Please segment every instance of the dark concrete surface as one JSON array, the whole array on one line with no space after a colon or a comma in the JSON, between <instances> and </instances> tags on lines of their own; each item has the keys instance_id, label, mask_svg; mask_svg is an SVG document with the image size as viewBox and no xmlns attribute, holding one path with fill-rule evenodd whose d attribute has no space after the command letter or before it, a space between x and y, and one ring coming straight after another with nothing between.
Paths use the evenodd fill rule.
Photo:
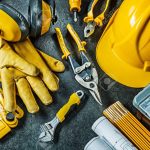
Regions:
<instances>
[{"instance_id":1,"label":"dark concrete surface","mask_svg":"<svg viewBox=\"0 0 150 150\"><path fill-rule=\"evenodd\" d=\"M49 147L49 145L38 147L37 149L68 150L83 150L84 147L89 140L96 136L91 129L92 124L102 115L102 111L107 107L116 101L121 101L130 111L134 112L132 105L132 101L135 95L138 93L139 89L128 88L116 82L108 91L103 90L102 85L101 85L106 77L105 73L98 67L95 57L95 53L96 45L101 35L104 28L97 28L95 34L86 40L87 42L87 51L92 61L95 62L99 76L99 91L100 91L103 103L103 107L100 107L89 93L89 92L80 86L75 80L72 71L68 62L64 61L66 68L65 72L58 75L60 79L60 87L59 92L53 93L54 103L49 106L43 106L38 100L41 110L35 115L28 114L21 100L18 97L18 103L23 109L25 113L24 118L20 120L18 128L13 129L11 133L4 138L0 143L0 150L36 150L36 146L36 144L40 131L40 125L54 118L55 115L61 106L66 103L70 95L74 92L80 89L85 91L86 95L87 95L85 100L79 110L75 112L66 119L64 123L59 126L57 132L56 141L52 148ZM83 30L85 25L82 20L86 16L87 12L87 7L90 1L91 0L82 0L82 9L78 23L74 23L72 17L68 9L68 0L57 0L57 8L58 22L52 27L48 33L34 41L35 46L40 49L46 53L51 55L61 60L61 54L56 38L54 30L55 27L60 27L68 42L67 44L74 54L75 54L76 47L70 39L66 34L66 27L67 23L71 23L76 30L79 34L82 40L83 38ZM19 12L20 10L27 19L28 0L2 0L2 2L5 2L16 8ZM122 0L118 0L116 1L112 0L111 3L110 14L120 5ZM100 2L95 10L95 14L97 14L101 11L104 1L100 0ZM110 15L108 15L107 20L109 19Z\"/></svg>"}]
</instances>

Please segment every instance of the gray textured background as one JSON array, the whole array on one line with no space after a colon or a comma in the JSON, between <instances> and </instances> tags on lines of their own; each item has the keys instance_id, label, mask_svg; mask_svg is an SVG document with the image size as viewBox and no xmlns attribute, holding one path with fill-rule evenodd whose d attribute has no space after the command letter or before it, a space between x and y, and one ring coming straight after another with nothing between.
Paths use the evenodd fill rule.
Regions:
<instances>
[{"instance_id":1,"label":"gray textured background","mask_svg":"<svg viewBox=\"0 0 150 150\"><path fill-rule=\"evenodd\" d=\"M38 101L41 108L38 114L32 115L27 112L23 104L18 97L18 103L23 109L25 113L24 117L20 122L18 127L12 130L12 132L3 139L0 143L0 150L36 150L36 142L38 138L40 131L40 125L54 118L55 115L61 106L66 103L71 93L72 93L80 89L84 90L87 96L82 106L80 106L79 110L71 115L59 126L57 131L56 142L51 149L54 150L82 150L88 141L92 138L96 136L91 129L92 124L102 115L102 111L108 106L118 100L120 100L127 108L133 112L132 103L134 96L138 93L139 89L134 89L128 88L122 85L117 83L108 91L103 90L101 87L101 83L103 83L103 79L104 73L97 65L95 57L95 53L96 45L102 32L104 28L97 28L95 34L86 40L87 42L87 50L91 59L95 64L97 68L99 76L99 89L104 104L102 108L97 104L87 90L83 89L75 80L71 69L69 64L65 60L64 62L67 70L63 73L58 75L60 79L60 87L59 91L53 94L54 102L51 106L44 106ZM64 35L66 35L66 27L67 23L71 23L76 30L79 34L82 40L83 38L83 30L85 25L82 20L86 16L87 12L87 7L90 1L91 0L82 0L82 9L78 23L73 23L72 16L69 11L68 0L57 0L57 9L58 21L55 25L51 27L50 31L42 37L39 38L34 41L35 46L48 54L52 55L61 60L61 54L56 38L54 30L55 27L60 27L62 30ZM28 0L2 0L2 2L5 2L16 8L19 11L23 13L27 19ZM112 12L120 5L122 0L116 0L118 1L111 0L110 12ZM66 40L68 41L68 47L75 53L76 48L72 41L66 36ZM101 10L103 5L103 1L101 0L100 1L95 10L95 14L99 14ZM45 145L47 147L43 148L38 147L38 149L50 149L49 145ZM109 18L109 14L107 18Z\"/></svg>"}]
</instances>

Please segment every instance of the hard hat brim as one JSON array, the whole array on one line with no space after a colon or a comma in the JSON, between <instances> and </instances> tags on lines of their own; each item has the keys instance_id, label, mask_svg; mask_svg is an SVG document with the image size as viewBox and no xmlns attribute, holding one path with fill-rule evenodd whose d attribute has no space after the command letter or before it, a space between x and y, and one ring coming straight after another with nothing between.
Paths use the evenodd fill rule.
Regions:
<instances>
[{"instance_id":1,"label":"hard hat brim","mask_svg":"<svg viewBox=\"0 0 150 150\"><path fill-rule=\"evenodd\" d=\"M138 88L144 87L148 85L150 82L150 72L146 72L142 69L144 68L139 68L132 66L121 59L119 58L113 49L113 42L111 41L111 37L113 32L111 27L109 26L105 31L102 36L99 42L98 43L96 50L96 55L97 61L102 70L107 74L113 79L118 82L129 87Z\"/></svg>"}]
</instances>

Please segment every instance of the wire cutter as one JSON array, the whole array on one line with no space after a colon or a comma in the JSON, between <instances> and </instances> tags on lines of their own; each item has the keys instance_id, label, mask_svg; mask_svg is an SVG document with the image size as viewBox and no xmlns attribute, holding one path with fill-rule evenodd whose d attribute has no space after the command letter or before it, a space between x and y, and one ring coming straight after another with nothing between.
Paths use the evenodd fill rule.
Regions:
<instances>
[{"instance_id":1,"label":"wire cutter","mask_svg":"<svg viewBox=\"0 0 150 150\"><path fill-rule=\"evenodd\" d=\"M103 21L105 18L106 10L107 12L110 0L106 0L106 4L104 9L102 13L98 16L95 18L94 19L94 15L93 12L95 7L99 0L92 0L91 4L89 6L88 10L89 10L87 15L84 19L84 22L87 23L87 24L84 30L84 37L86 37L86 38L90 36L94 33L96 26L101 26L99 27L103 26Z\"/></svg>"},{"instance_id":2,"label":"wire cutter","mask_svg":"<svg viewBox=\"0 0 150 150\"><path fill-rule=\"evenodd\" d=\"M78 51L79 51L82 62L81 66L73 57L71 53L67 48L65 44L63 36L61 32L60 28L55 28L56 34L60 45L61 51L62 49L63 54L62 58L64 59L68 59L70 63L72 68L75 75L75 78L78 83L89 90L92 95L97 102L101 105L102 105L102 103L100 95L98 89L98 75L96 69L89 60L87 56L86 55L86 51L85 47L86 43L85 41L81 41L81 40L73 28L69 23L67 26L67 30L68 30L72 37L75 41L78 47Z\"/></svg>"}]
</instances>

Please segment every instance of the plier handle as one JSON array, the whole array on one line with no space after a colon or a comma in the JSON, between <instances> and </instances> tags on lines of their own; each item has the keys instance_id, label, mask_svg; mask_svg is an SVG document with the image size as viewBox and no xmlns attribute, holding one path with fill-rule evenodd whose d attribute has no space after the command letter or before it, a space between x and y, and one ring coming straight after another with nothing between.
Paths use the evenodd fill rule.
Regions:
<instances>
[{"instance_id":1,"label":"plier handle","mask_svg":"<svg viewBox=\"0 0 150 150\"><path fill-rule=\"evenodd\" d=\"M82 64L80 66L79 64L74 58L70 51L69 50L66 45L62 34L60 28L55 28L55 29L58 39L61 49L63 53L62 59L69 59L70 63L75 75L77 74L81 76L85 81L91 80L92 77L91 72L91 63L85 53L86 53L86 51L85 47L86 43L85 41L81 41L79 37L76 32L75 32L70 24L68 24L67 27L68 30L71 35L75 41L77 45L79 53L80 53L80 57L81 57Z\"/></svg>"},{"instance_id":2,"label":"plier handle","mask_svg":"<svg viewBox=\"0 0 150 150\"><path fill-rule=\"evenodd\" d=\"M106 2L105 8L104 9L102 13L95 18L94 17L94 13L93 15L94 9L99 0L92 0L90 4L88 9L88 13L86 17L84 18L84 22L87 23L87 26L85 27L84 34L85 37L89 37L90 36L94 33L96 25L97 26L103 26L103 22L105 18L106 13L109 7L109 4L110 0L105 0Z\"/></svg>"}]
</instances>

